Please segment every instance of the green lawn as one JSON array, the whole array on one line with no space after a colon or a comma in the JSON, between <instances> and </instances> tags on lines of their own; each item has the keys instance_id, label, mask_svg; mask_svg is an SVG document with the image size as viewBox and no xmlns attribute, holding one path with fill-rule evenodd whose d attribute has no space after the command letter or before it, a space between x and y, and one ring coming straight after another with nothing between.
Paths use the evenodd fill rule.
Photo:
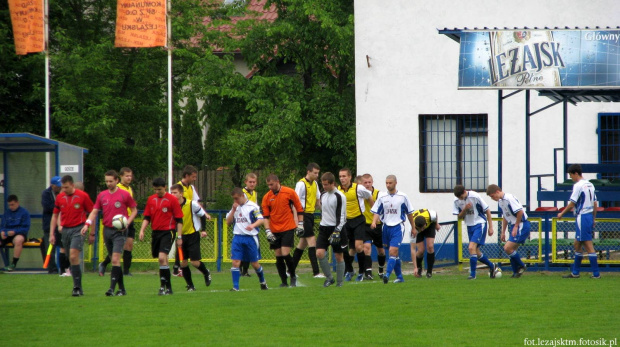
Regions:
<instances>
[{"instance_id":1,"label":"green lawn","mask_svg":"<svg viewBox=\"0 0 620 347\"><path fill-rule=\"evenodd\" d=\"M483 270L475 281L466 280L467 274L456 269L443 269L431 279L416 279L407 274L405 283L384 285L379 281L357 283L348 281L342 288L322 288L322 279L315 279L306 273L301 274L298 288L277 288L279 282L273 266L267 265L266 270L270 291L261 291L255 274L250 278L241 278L241 292L229 292L231 281L229 272L214 273L212 286L206 288L198 272L194 272L194 281L198 290L192 293L186 292L183 278L173 277L174 296L157 296L159 281L154 271L139 273L125 280L128 293L127 297L105 297L104 293L109 285L109 276L102 278L93 273L86 273L83 284L85 296L77 298L71 297L72 279L49 275L0 274L0 306L5 318L0 344L4 346L241 346L355 345L416 346L524 346L524 339L611 339L620 337L620 275L604 273L602 279L594 280L586 276L577 280L562 279L560 273L527 273L520 279L510 279L508 271L502 279L491 280Z\"/></svg>"}]
</instances>

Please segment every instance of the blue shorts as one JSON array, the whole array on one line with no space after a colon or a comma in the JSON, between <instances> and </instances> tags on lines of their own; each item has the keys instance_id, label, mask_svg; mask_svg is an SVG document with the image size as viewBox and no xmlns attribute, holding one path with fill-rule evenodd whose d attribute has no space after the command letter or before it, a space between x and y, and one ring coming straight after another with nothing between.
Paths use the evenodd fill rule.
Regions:
<instances>
[{"instance_id":1,"label":"blue shorts","mask_svg":"<svg viewBox=\"0 0 620 347\"><path fill-rule=\"evenodd\" d=\"M404 233L404 224L402 223L394 226L383 225L382 233L383 243L385 247L400 247L403 239Z\"/></svg>"},{"instance_id":2,"label":"blue shorts","mask_svg":"<svg viewBox=\"0 0 620 347\"><path fill-rule=\"evenodd\" d=\"M251 262L255 262L261 259L259 241L257 236L243 235L234 235L231 247L231 260L237 260Z\"/></svg>"},{"instance_id":3,"label":"blue shorts","mask_svg":"<svg viewBox=\"0 0 620 347\"><path fill-rule=\"evenodd\" d=\"M469 242L473 242L479 245L480 246L484 246L487 232L487 223L483 223L485 224L477 224L473 226L467 226L467 229L469 238Z\"/></svg>"},{"instance_id":4,"label":"blue shorts","mask_svg":"<svg viewBox=\"0 0 620 347\"><path fill-rule=\"evenodd\" d=\"M528 240L530 232L531 226L531 225L529 221L525 221L520 224L520 230L519 230L516 238L512 236L512 230L514 226L515 225L509 224L508 226L508 230L509 236L508 241L519 244L523 244L524 242Z\"/></svg>"},{"instance_id":5,"label":"blue shorts","mask_svg":"<svg viewBox=\"0 0 620 347\"><path fill-rule=\"evenodd\" d=\"M581 214L576 217L576 234L575 239L578 241L592 241L593 226L594 222L592 213L588 213L586 214Z\"/></svg>"}]
</instances>

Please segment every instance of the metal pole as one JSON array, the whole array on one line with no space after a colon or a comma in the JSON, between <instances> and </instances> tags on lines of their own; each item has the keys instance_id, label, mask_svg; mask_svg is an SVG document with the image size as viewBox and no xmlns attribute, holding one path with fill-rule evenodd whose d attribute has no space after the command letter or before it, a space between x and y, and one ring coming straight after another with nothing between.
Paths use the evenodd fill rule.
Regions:
<instances>
[{"instance_id":1,"label":"metal pole","mask_svg":"<svg viewBox=\"0 0 620 347\"><path fill-rule=\"evenodd\" d=\"M503 91L498 89L498 186L502 188L502 172L503 144L502 138L503 136Z\"/></svg>"},{"instance_id":2,"label":"metal pole","mask_svg":"<svg viewBox=\"0 0 620 347\"><path fill-rule=\"evenodd\" d=\"M526 149L526 186L526 205L527 211L531 211L530 198L530 91L526 90L525 98L526 100L526 108L525 112L526 120L526 143L525 145Z\"/></svg>"},{"instance_id":3,"label":"metal pole","mask_svg":"<svg viewBox=\"0 0 620 347\"><path fill-rule=\"evenodd\" d=\"M171 19L169 15L171 4L170 0L167 0L167 43L168 65L168 187L172 186L173 180L173 127L172 123L173 119L172 117L173 107L172 82L172 46L171 37L172 33L171 28Z\"/></svg>"},{"instance_id":4,"label":"metal pole","mask_svg":"<svg viewBox=\"0 0 620 347\"><path fill-rule=\"evenodd\" d=\"M568 99L564 97L563 104L563 149L564 147L563 154L562 177L562 182L567 179L566 178L566 170L568 151L567 145L568 129L568 123L567 119L568 109Z\"/></svg>"},{"instance_id":5,"label":"metal pole","mask_svg":"<svg viewBox=\"0 0 620 347\"><path fill-rule=\"evenodd\" d=\"M51 136L50 131L50 81L49 77L50 73L49 69L50 65L49 60L49 8L48 0L43 0L44 14L44 36L45 72L45 136L48 140ZM45 156L46 158L46 169L45 167L46 180L45 185L49 184L51 177L51 172L50 168L51 158L50 152L46 152Z\"/></svg>"}]
</instances>

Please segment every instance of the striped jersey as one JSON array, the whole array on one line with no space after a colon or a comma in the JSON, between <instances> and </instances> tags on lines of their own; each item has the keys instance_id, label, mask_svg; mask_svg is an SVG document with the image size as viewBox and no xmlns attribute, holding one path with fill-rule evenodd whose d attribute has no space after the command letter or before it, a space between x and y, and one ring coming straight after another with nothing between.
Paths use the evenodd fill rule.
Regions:
<instances>
[{"instance_id":1,"label":"striped jersey","mask_svg":"<svg viewBox=\"0 0 620 347\"><path fill-rule=\"evenodd\" d=\"M486 212L489 208L488 204L481 198L479 194L473 191L467 191L468 195L466 199L462 200L455 197L453 207L453 214L458 215L464 208L468 203L472 204L473 208L468 210L464 218L465 222L467 226L473 226L478 224L487 223Z\"/></svg>"},{"instance_id":2,"label":"striped jersey","mask_svg":"<svg viewBox=\"0 0 620 347\"><path fill-rule=\"evenodd\" d=\"M511 225L515 225L517 218L517 214L519 211L523 211L522 222L526 221L528 217L526 213L523 209L522 205L517 198L513 195L508 193L504 193L503 197L498 200L498 204L501 211L504 219Z\"/></svg>"},{"instance_id":3,"label":"striped jersey","mask_svg":"<svg viewBox=\"0 0 620 347\"><path fill-rule=\"evenodd\" d=\"M337 189L334 189L330 192L326 191L322 193L320 197L321 201L321 218L320 225L325 226L335 226L338 231L342 230L343 227L346 222L346 198L344 194Z\"/></svg>"},{"instance_id":4,"label":"striped jersey","mask_svg":"<svg viewBox=\"0 0 620 347\"><path fill-rule=\"evenodd\" d=\"M310 182L304 177L298 181L295 187L295 191L299 198L305 213L314 213L315 211L320 192L319 190L317 180Z\"/></svg>"},{"instance_id":5,"label":"striped jersey","mask_svg":"<svg viewBox=\"0 0 620 347\"><path fill-rule=\"evenodd\" d=\"M573 187L573 191L569 200L575 204L575 208L574 212L576 216L578 215L592 213L594 206L594 202L598 200L595 193L595 189L592 183L584 179L582 179L575 183Z\"/></svg>"},{"instance_id":6,"label":"striped jersey","mask_svg":"<svg viewBox=\"0 0 620 347\"><path fill-rule=\"evenodd\" d=\"M346 215L347 219L351 219L360 216L365 210L365 206L363 200L367 199L371 197L371 192L364 187L356 183L352 183L350 187L345 190L341 185L337 188L345 195L347 204L346 209Z\"/></svg>"},{"instance_id":7,"label":"striped jersey","mask_svg":"<svg viewBox=\"0 0 620 347\"><path fill-rule=\"evenodd\" d=\"M372 213L380 215L382 222L388 226L395 226L402 223L406 220L406 216L414 212L408 197L404 192L397 191L393 194L387 194L381 197L376 201L371 210Z\"/></svg>"},{"instance_id":8,"label":"striped jersey","mask_svg":"<svg viewBox=\"0 0 620 347\"><path fill-rule=\"evenodd\" d=\"M197 201L200 199L198 194L194 186L190 184L186 185L181 181L177 183L183 187L183 195L187 200L192 201Z\"/></svg>"}]
</instances>

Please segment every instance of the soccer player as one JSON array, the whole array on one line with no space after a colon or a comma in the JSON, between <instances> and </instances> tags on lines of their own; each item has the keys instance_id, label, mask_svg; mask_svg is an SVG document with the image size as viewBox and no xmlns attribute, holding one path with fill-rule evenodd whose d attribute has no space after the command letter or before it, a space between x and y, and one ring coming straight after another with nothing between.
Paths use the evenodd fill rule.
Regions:
<instances>
[{"instance_id":1,"label":"soccer player","mask_svg":"<svg viewBox=\"0 0 620 347\"><path fill-rule=\"evenodd\" d=\"M230 211L226 216L226 221L228 225L234 224L233 232L234 236L232 241L231 250L232 266L231 270L233 286L232 291L238 291L239 287L240 271L239 266L242 260L250 263L255 270L259 279L261 290L267 290L268 287L264 277L263 269L259 262L261 258L260 251L260 244L258 239L259 227L264 223L264 219L257 204L248 199L241 188L233 188L232 195L234 202Z\"/></svg>"},{"instance_id":2,"label":"soccer player","mask_svg":"<svg viewBox=\"0 0 620 347\"><path fill-rule=\"evenodd\" d=\"M413 216L415 227L417 231L417 235L415 238L415 242L417 250L416 253L412 253L412 259L414 263L414 277L421 277L423 268L423 263L425 248L424 244L426 240L427 262L427 272L426 277L431 278L435 259L434 248L434 242L436 233L440 228L436 211L425 209L421 209L414 211Z\"/></svg>"},{"instance_id":3,"label":"soccer player","mask_svg":"<svg viewBox=\"0 0 620 347\"><path fill-rule=\"evenodd\" d=\"M455 197L453 204L453 214L458 216L458 219L464 219L467 226L467 230L469 238L470 270L470 275L468 279L472 280L476 279L476 268L478 260L489 267L491 279L495 277L495 267L485 255L481 252L480 247L484 246L488 227L488 235L492 236L494 231L491 214L488 204L481 198L479 194L473 191L467 191L463 185L456 185L453 190Z\"/></svg>"},{"instance_id":4,"label":"soccer player","mask_svg":"<svg viewBox=\"0 0 620 347\"><path fill-rule=\"evenodd\" d=\"M580 278L580 268L583 257L582 248L587 251L593 274L591 278L597 279L601 278L598 265L597 258L592 240L595 223L598 204L594 186L582 176L582 167L578 164L573 164L568 169L569 177L575 182L569 203L563 211L557 214L557 218L561 219L565 213L575 207L576 233L574 245L575 252L574 263L570 274L562 277L566 278Z\"/></svg>"},{"instance_id":5,"label":"soccer player","mask_svg":"<svg viewBox=\"0 0 620 347\"><path fill-rule=\"evenodd\" d=\"M324 190L320 197L321 201L321 219L319 227L319 234L316 241L317 255L321 268L326 278L324 283L324 287L328 287L336 283L337 287L341 287L343 283L345 267L343 255L343 251L346 252L347 242L346 233L341 232L346 222L346 198L342 192L336 189L335 181L335 177L331 172L327 172L322 175L321 179ZM326 251L331 244L336 260L336 274L337 282L333 277L330 266L326 255Z\"/></svg>"},{"instance_id":6,"label":"soccer player","mask_svg":"<svg viewBox=\"0 0 620 347\"><path fill-rule=\"evenodd\" d=\"M398 254L405 232L405 215L411 225L411 234L414 238L417 232L413 220L413 209L406 193L396 190L397 179L395 175L388 175L385 179L385 186L387 189L387 194L379 198L372 207L371 212L374 214L371 226L372 229L376 228L380 218L383 222L383 247L388 247L390 258L388 262L386 271L383 277L383 283L387 284L393 269L396 276L394 283L401 283L406 281L403 277L401 262Z\"/></svg>"},{"instance_id":7,"label":"soccer player","mask_svg":"<svg viewBox=\"0 0 620 347\"><path fill-rule=\"evenodd\" d=\"M71 268L71 274L73 278L73 287L72 296L83 296L82 281L82 277L80 265L80 254L82 250L84 241L84 224L89 225L93 223L85 217L93 210L93 203L88 194L81 190L75 188L73 179L70 175L66 175L61 178L62 191L56 198L52 219L50 223L50 243L55 243L55 233L58 223L59 214L62 214L61 223L62 231L60 232L63 246L65 247L65 254L69 254L69 260Z\"/></svg>"},{"instance_id":8,"label":"soccer player","mask_svg":"<svg viewBox=\"0 0 620 347\"><path fill-rule=\"evenodd\" d=\"M362 186L352 182L352 176L351 171L347 168L342 168L339 173L340 186L337 188L345 195L347 204L347 220L344 229L347 235L349 250L344 256L345 265L346 269L345 280L350 281L354 274L352 263L356 252L360 271L355 281L362 281L364 276L365 270L364 261L365 263L364 243L367 239L365 224L365 218L363 214L365 207L363 200L370 199L369 203L373 204L371 192Z\"/></svg>"},{"instance_id":9,"label":"soccer player","mask_svg":"<svg viewBox=\"0 0 620 347\"><path fill-rule=\"evenodd\" d=\"M275 250L277 270L282 282L280 287L287 287L287 267L291 278L291 287L296 287L296 280L295 269L290 251L294 244L294 233L297 228L303 229L303 208L296 193L293 189L281 185L278 177L274 174L270 174L266 180L269 190L262 200L262 207L267 238L270 243L270 249ZM291 206L293 206L298 214L298 222L295 221Z\"/></svg>"},{"instance_id":10,"label":"soccer player","mask_svg":"<svg viewBox=\"0 0 620 347\"><path fill-rule=\"evenodd\" d=\"M183 196L189 201L194 201L198 202L200 199L198 194L193 184L197 179L198 170L192 165L188 165L183 168L182 174L182 179L177 183L183 187ZM180 271L180 261L178 251L175 255L175 262L173 268L173 275L183 277L182 271Z\"/></svg>"},{"instance_id":11,"label":"soccer player","mask_svg":"<svg viewBox=\"0 0 620 347\"><path fill-rule=\"evenodd\" d=\"M41 196L42 214L42 218L43 238L41 244L41 252L43 260L46 258L46 255L49 244L50 228L50 224L53 212L56 196L61 192L61 178L58 176L53 176L50 182L50 186L43 191ZM50 261L48 265L48 274L58 274L58 269L55 260L55 251L54 246L58 246L60 238L57 234L57 244L53 246ZM67 262L63 252L62 255L62 261L60 258L58 263L63 263L61 267L63 274L66 267L65 263Z\"/></svg>"},{"instance_id":12,"label":"soccer player","mask_svg":"<svg viewBox=\"0 0 620 347\"><path fill-rule=\"evenodd\" d=\"M29 231L31 222L29 213L25 208L20 206L18 198L16 195L9 195L7 199L8 209L5 213L1 221L0 228L0 245L5 245L13 242L14 248L12 263L7 266L4 270L9 272L15 269L20 257L23 247L23 243L27 240L27 236Z\"/></svg>"},{"instance_id":13,"label":"soccer player","mask_svg":"<svg viewBox=\"0 0 620 347\"><path fill-rule=\"evenodd\" d=\"M314 278L325 278L319 271L316 253L316 239L314 233L314 213L315 209L320 203L319 199L320 193L317 181L319 176L320 168L318 164L314 163L309 163L307 167L306 176L298 181L295 187L295 191L299 198L304 209L303 228L303 232L298 235L300 239L293 255L294 266L297 267L305 249L308 248L308 253L313 273Z\"/></svg>"},{"instance_id":14,"label":"soccer player","mask_svg":"<svg viewBox=\"0 0 620 347\"><path fill-rule=\"evenodd\" d=\"M247 173L245 180L245 187L243 188L243 192L248 200L258 204L257 193L255 189L257 184L257 175L254 173ZM246 261L241 261L240 270L241 272L241 276L250 277L252 276L248 272L249 267L250 263Z\"/></svg>"},{"instance_id":15,"label":"soccer player","mask_svg":"<svg viewBox=\"0 0 620 347\"><path fill-rule=\"evenodd\" d=\"M211 216L205 212L198 202L186 199L183 195L183 186L176 184L171 187L170 192L178 199L183 213L182 244L181 248L185 258L181 263L182 274L187 284L186 289L191 292L196 291L192 279L191 271L188 267L188 257L192 265L196 268L203 274L206 286L210 286L211 282L211 275L205 264L201 262L200 241L201 237L207 237L207 233L205 229L207 219L211 221Z\"/></svg>"},{"instance_id":16,"label":"soccer player","mask_svg":"<svg viewBox=\"0 0 620 347\"><path fill-rule=\"evenodd\" d=\"M364 241L364 248L366 273L365 278L369 280L373 280L372 273L372 260L371 256L372 248L373 243L377 249L378 273L379 278L382 278L384 274L383 272L386 258L385 251L383 247L382 232L381 233L382 226L380 220L374 229L370 227L373 220L373 215L371 211L372 206L369 202L369 200L364 200L365 209L363 214L366 221L366 231L368 240ZM377 201L379 197L385 195L385 192L381 192L373 186L374 182L372 176L369 174L362 175L362 184L367 190L371 192L373 201Z\"/></svg>"},{"instance_id":17,"label":"soccer player","mask_svg":"<svg viewBox=\"0 0 620 347\"><path fill-rule=\"evenodd\" d=\"M151 249L152 257L159 259L159 266L160 284L159 295L169 295L173 294L171 286L170 275L170 271L168 261L168 255L172 247L175 238L175 234L178 234L177 241L177 246L182 247L182 241L183 214L177 198L173 195L166 192L166 181L162 178L155 178L152 183L155 193L148 198L144 212L144 219L140 230L139 237L141 242L144 238L144 233L146 228L150 222L152 231Z\"/></svg>"},{"instance_id":18,"label":"soccer player","mask_svg":"<svg viewBox=\"0 0 620 347\"><path fill-rule=\"evenodd\" d=\"M118 174L115 170L109 170L104 174L107 190L102 191L97 197L95 204L82 231L83 234L87 231L88 227L95 222L99 211L102 211L103 217L103 221L104 243L108 252L108 257L111 256L112 268L110 279L110 287L105 294L107 296L125 296L126 294L123 277L123 272L120 266L121 253L126 241L127 230L117 230L112 223L113 217L117 215L122 215L126 217L128 225L131 225L137 214L136 203L132 197L127 191L121 189L116 185L119 183ZM94 238L96 232L92 229L90 236ZM115 294L114 290L118 283L119 289ZM130 215L126 212L131 210Z\"/></svg>"}]
</instances>

